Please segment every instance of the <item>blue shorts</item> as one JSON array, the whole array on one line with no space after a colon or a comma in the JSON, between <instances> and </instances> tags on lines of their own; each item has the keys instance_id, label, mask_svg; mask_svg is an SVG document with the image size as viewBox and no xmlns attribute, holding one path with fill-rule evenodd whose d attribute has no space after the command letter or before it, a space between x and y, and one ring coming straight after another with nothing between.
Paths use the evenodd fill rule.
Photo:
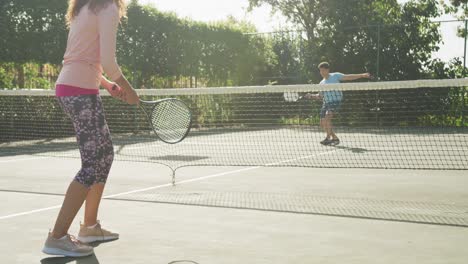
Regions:
<instances>
[{"instance_id":1,"label":"blue shorts","mask_svg":"<svg viewBox=\"0 0 468 264\"><path fill-rule=\"evenodd\" d=\"M340 110L341 105L341 101L334 101L332 102L324 102L324 103L322 107L320 113L320 117L325 119L327 112L331 112L335 113Z\"/></svg>"}]
</instances>

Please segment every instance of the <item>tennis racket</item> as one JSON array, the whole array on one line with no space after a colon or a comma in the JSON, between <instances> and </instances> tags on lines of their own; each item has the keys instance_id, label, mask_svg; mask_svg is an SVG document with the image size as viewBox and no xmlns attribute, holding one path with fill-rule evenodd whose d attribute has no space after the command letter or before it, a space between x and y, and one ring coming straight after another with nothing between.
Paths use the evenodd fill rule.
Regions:
<instances>
[{"instance_id":1,"label":"tennis racket","mask_svg":"<svg viewBox=\"0 0 468 264\"><path fill-rule=\"evenodd\" d=\"M186 104L181 100L173 98L168 98L155 101L148 101L140 100L140 107L147 116L151 127L159 139L168 144L175 144L184 140L190 131L192 120L192 113Z\"/></svg>"},{"instance_id":2,"label":"tennis racket","mask_svg":"<svg viewBox=\"0 0 468 264\"><path fill-rule=\"evenodd\" d=\"M286 102L296 102L304 98L302 97L304 96L300 96L299 93L295 92L285 92L283 95L284 98Z\"/></svg>"},{"instance_id":3,"label":"tennis racket","mask_svg":"<svg viewBox=\"0 0 468 264\"><path fill-rule=\"evenodd\" d=\"M140 107L147 117L151 128L159 139L168 144L175 144L183 141L190 131L192 120L192 114L188 106L181 100L173 98L168 98L155 101L145 101L140 99ZM115 85L110 89L108 89L111 95L125 101L125 95L121 88Z\"/></svg>"}]
</instances>

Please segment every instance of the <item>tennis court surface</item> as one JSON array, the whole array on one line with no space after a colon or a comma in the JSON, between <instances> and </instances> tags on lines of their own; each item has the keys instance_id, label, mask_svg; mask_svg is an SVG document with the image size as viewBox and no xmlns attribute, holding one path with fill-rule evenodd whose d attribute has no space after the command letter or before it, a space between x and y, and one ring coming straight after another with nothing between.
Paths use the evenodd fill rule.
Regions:
<instances>
[{"instance_id":1,"label":"tennis court surface","mask_svg":"<svg viewBox=\"0 0 468 264\"><path fill-rule=\"evenodd\" d=\"M0 222L2 263L330 263L466 263L468 259L468 139L466 97L467 80L453 80L331 85L326 89L341 89L345 99L335 120L335 127L341 142L338 146L322 146L323 132L318 126L321 103L303 100L287 102L284 93L313 93L325 88L312 85L162 90L140 92L150 99L175 97L185 101L192 108L194 120L190 134L183 142L173 145L161 143L149 129L144 116L136 109L127 107L104 95L104 104L114 141L115 159L100 212L103 226L120 232L120 240L96 245L95 255L85 258L52 258L40 252L48 231L53 225L67 186L81 165L69 122L57 106L49 91L0 91L0 168L0 195L4 201L0 207ZM70 233L77 234L81 212Z\"/></svg>"}]
</instances>

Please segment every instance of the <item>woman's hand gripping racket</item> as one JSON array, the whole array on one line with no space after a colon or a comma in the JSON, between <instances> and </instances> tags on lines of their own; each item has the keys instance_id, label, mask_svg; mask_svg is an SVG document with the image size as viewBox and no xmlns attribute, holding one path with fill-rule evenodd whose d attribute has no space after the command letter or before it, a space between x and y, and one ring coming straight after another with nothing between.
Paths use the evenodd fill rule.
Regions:
<instances>
[{"instance_id":1,"label":"woman's hand gripping racket","mask_svg":"<svg viewBox=\"0 0 468 264\"><path fill-rule=\"evenodd\" d=\"M145 101L140 99L140 107L147 116L151 127L159 139L168 144L175 144L181 142L188 134L190 130L192 122L192 113L186 104L180 100L171 98L154 101ZM125 93L121 88L116 85L114 85L109 91L112 96L124 101L125 101Z\"/></svg>"}]
</instances>

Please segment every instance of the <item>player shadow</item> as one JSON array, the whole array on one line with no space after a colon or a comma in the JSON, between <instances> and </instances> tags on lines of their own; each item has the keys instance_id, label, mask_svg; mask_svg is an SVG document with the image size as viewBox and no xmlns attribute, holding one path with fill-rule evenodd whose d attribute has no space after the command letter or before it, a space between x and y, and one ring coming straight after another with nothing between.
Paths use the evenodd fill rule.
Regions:
<instances>
[{"instance_id":1,"label":"player shadow","mask_svg":"<svg viewBox=\"0 0 468 264\"><path fill-rule=\"evenodd\" d=\"M340 146L333 146L334 148L347 151L357 154L362 154L370 151L368 149L352 147Z\"/></svg>"},{"instance_id":2,"label":"player shadow","mask_svg":"<svg viewBox=\"0 0 468 264\"><path fill-rule=\"evenodd\" d=\"M175 260L177 261L172 261L167 264L199 264L199 263L194 261L188 260Z\"/></svg>"},{"instance_id":3,"label":"player shadow","mask_svg":"<svg viewBox=\"0 0 468 264\"><path fill-rule=\"evenodd\" d=\"M65 264L69 263L84 264L99 264L99 262L95 254L85 257L81 257L77 258L73 257L51 257L45 258L40 261L41 264Z\"/></svg>"},{"instance_id":4,"label":"player shadow","mask_svg":"<svg viewBox=\"0 0 468 264\"><path fill-rule=\"evenodd\" d=\"M93 247L94 248L95 248L101 245L102 244L111 243L116 241L120 239L118 238L114 239L105 241L95 241L97 242L88 243L88 245Z\"/></svg>"},{"instance_id":5,"label":"player shadow","mask_svg":"<svg viewBox=\"0 0 468 264\"><path fill-rule=\"evenodd\" d=\"M73 263L80 264L99 264L99 262L95 254L93 254L93 255L85 257L78 258L70 257L49 257L41 260L40 264L65 264L75 262ZM200 263L190 260L175 260L177 261L172 261L167 264L198 264Z\"/></svg>"},{"instance_id":6,"label":"player shadow","mask_svg":"<svg viewBox=\"0 0 468 264\"><path fill-rule=\"evenodd\" d=\"M86 257L49 257L45 258L40 261L41 264L64 264L68 263L83 264L99 264L99 262L96 255L94 254ZM103 244L113 242L117 240L119 238L111 240L105 241L99 241L87 244L95 248Z\"/></svg>"}]
</instances>

